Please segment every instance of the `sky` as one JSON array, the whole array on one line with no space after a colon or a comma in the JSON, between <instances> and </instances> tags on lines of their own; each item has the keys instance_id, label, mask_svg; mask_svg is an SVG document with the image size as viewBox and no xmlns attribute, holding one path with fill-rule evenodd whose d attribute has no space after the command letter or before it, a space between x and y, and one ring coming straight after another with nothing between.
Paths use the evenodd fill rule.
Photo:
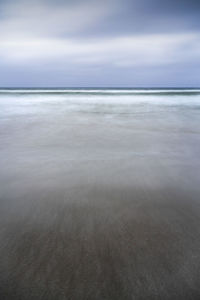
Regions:
<instances>
[{"instance_id":1,"label":"sky","mask_svg":"<svg viewBox=\"0 0 200 300\"><path fill-rule=\"evenodd\" d=\"M200 87L200 0L81 0L0 0L0 87Z\"/></svg>"}]
</instances>

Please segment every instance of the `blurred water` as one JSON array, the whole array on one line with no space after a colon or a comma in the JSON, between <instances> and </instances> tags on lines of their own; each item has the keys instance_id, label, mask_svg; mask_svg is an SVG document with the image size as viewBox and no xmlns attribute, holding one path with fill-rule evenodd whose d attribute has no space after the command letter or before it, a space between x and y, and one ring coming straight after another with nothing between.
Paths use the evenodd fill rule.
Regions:
<instances>
[{"instance_id":1,"label":"blurred water","mask_svg":"<svg viewBox=\"0 0 200 300\"><path fill-rule=\"evenodd\" d=\"M189 294L194 300L198 293L198 272L200 264L199 246L200 184L200 90L164 90L148 89L140 90L126 89L74 90L1 89L0 94L0 248L0 296L4 299L113 299L131 299L135 294L135 299L151 299L189 299ZM87 297L87 292L91 290L91 297Z\"/></svg>"},{"instance_id":2,"label":"blurred water","mask_svg":"<svg viewBox=\"0 0 200 300\"><path fill-rule=\"evenodd\" d=\"M138 157L148 161L153 160L162 161L172 174L186 167L197 176L199 163L200 127L200 90L152 90L148 89L140 90L117 89L87 90L39 90L35 89L21 90L0 90L0 148L1 170L0 180L6 181L8 185L21 178L16 172L24 172L24 176L33 176L32 169L43 165L43 170L37 169L37 177L44 181L43 174L45 169L49 176L54 176L56 171L61 170L60 176L71 168L67 162L72 161L76 163L87 161L97 161L120 160L132 162L137 161ZM183 172L180 179L186 181L187 174ZM141 163L140 169L149 167L145 162ZM195 179L186 182L190 185L194 185ZM57 173L56 182L60 178Z\"/></svg>"}]
</instances>

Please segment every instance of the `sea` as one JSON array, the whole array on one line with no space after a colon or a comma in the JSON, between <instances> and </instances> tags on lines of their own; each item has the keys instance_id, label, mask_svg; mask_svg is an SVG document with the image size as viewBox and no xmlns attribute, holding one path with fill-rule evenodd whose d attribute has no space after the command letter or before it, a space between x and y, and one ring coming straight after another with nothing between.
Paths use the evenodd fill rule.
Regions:
<instances>
[{"instance_id":1,"label":"sea","mask_svg":"<svg viewBox=\"0 0 200 300\"><path fill-rule=\"evenodd\" d=\"M0 298L5 300L10 299L30 300L77 299L199 299L200 293L200 120L200 88L135 88L0 88Z\"/></svg>"}]
</instances>

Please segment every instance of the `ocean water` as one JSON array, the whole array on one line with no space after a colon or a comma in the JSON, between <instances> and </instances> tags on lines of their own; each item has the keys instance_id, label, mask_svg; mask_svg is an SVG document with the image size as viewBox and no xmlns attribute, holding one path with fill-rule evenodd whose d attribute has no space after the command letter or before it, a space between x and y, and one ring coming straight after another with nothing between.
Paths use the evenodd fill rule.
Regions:
<instances>
[{"instance_id":1,"label":"ocean water","mask_svg":"<svg viewBox=\"0 0 200 300\"><path fill-rule=\"evenodd\" d=\"M0 278L0 296L4 299L140 299L199 299L200 291L200 253L200 118L200 89L0 89Z\"/></svg>"},{"instance_id":2,"label":"ocean water","mask_svg":"<svg viewBox=\"0 0 200 300\"><path fill-rule=\"evenodd\" d=\"M176 163L185 164L193 161L198 165L200 110L200 89L166 89L140 89L73 89L69 90L65 89L0 89L0 127L1 133L0 137L2 169L6 168L4 175L8 172L8 167L12 168L12 164L22 163L38 164L48 162L54 162L63 166L63 163L72 160L80 161L95 160L126 159L135 159L139 157L149 159L163 159L163 161L177 159Z\"/></svg>"}]
</instances>

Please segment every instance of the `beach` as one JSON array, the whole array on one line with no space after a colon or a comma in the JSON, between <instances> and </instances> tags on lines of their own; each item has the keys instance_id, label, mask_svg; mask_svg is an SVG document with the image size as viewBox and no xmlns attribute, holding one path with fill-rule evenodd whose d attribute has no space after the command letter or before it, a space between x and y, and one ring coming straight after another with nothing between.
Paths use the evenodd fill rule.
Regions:
<instances>
[{"instance_id":1,"label":"beach","mask_svg":"<svg viewBox=\"0 0 200 300\"><path fill-rule=\"evenodd\" d=\"M200 298L200 159L199 155L200 143L200 90L195 89L43 89L0 89L0 270L0 298L4 300L11 299L27 300L45 299L96 300L187 299L195 300Z\"/></svg>"}]
</instances>

